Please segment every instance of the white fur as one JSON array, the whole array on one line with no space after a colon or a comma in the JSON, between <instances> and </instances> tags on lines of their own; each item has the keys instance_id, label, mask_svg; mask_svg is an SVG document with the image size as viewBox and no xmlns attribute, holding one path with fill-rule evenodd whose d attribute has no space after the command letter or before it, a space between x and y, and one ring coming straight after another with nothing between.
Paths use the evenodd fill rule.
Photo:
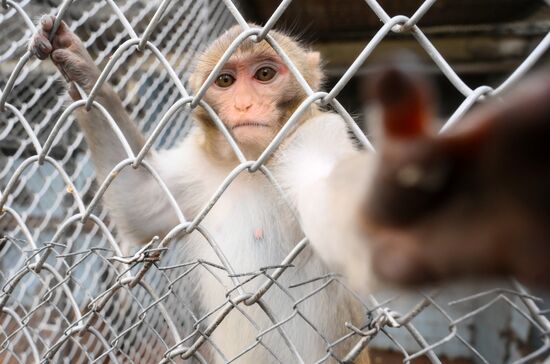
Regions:
<instances>
[{"instance_id":1,"label":"white fur","mask_svg":"<svg viewBox=\"0 0 550 364\"><path fill-rule=\"evenodd\" d=\"M288 139L277 157L277 173L284 188L289 194L299 213L302 228L319 256L334 269L345 274L352 286L362 290L373 290L378 284L371 271L370 252L359 226L358 219L369 179L372 163L370 154L359 152L351 142L343 119L339 115L327 113L307 121L292 137Z\"/></svg>"},{"instance_id":2,"label":"white fur","mask_svg":"<svg viewBox=\"0 0 550 364\"><path fill-rule=\"evenodd\" d=\"M356 153L347 135L343 121L337 116L326 113L306 122L297 129L280 148L269 164L284 190L288 194L291 206L286 206L279 194L260 173L249 174L245 171L234 180L201 223L201 227L208 232L235 271L239 273L255 271L266 266L280 264L302 237L302 227L319 251L334 249L334 240L348 240L350 223L336 217L334 206L341 206L341 200L333 197L333 173L342 161L353 157ZM333 283L298 304L297 302L323 283L317 282L290 289L289 285L324 275L329 272L319 257L307 248L267 292L262 300L288 335L305 363L312 363L326 356L327 346L346 334L345 321L361 327L361 307L337 283ZM123 240L136 244L148 242L154 235L163 236L179 223L174 210L158 183L142 168L124 168L105 192L105 201ZM188 219L192 220L211 199L232 168L206 154L199 144L201 140L200 129L195 129L177 149L149 153L146 160L159 173ZM261 340L284 364L297 362L275 329L266 332L261 339L256 336L273 325L257 305L248 306L240 304L217 327L210 340L230 359ZM74 112L90 147L97 176L101 183L111 172L113 167L129 156L97 108L87 111L80 109ZM199 267L194 280L189 279L189 297L196 293L204 315L226 301L225 293L233 286L227 272L220 272ZM105 82L96 95L96 101L105 107L122 132L135 155L143 145L144 140L136 125L130 120L114 90ZM72 58L63 65L72 72L69 78L87 90L90 72L100 74L83 46L75 41L72 45ZM184 239L171 244L182 244L187 255L186 260L201 259L217 264L221 263L207 241L196 230ZM251 364L276 362L266 349L258 345L237 361ZM254 293L267 278L261 276L242 286L245 292ZM339 355L350 349L353 342L337 344L333 351ZM317 72L318 54L312 53L311 66ZM249 316L259 327L248 324L243 315ZM212 362L223 362L221 356L212 354ZM344 210L355 211L354 203L343 206ZM294 217L292 209L296 210L302 225ZM210 320L205 320L205 326L219 313L215 313ZM315 209L316 201L322 201L322 205ZM355 363L367 363L363 358Z\"/></svg>"},{"instance_id":3,"label":"white fur","mask_svg":"<svg viewBox=\"0 0 550 364\"><path fill-rule=\"evenodd\" d=\"M315 209L315 203L324 197L324 181L341 160L358 154L349 139L342 119L336 115L326 114L306 122L281 146L268 166L287 194L293 206L287 206L277 191L261 173L250 174L246 171L240 174L222 195L200 225L211 234L236 273L255 272L263 267L280 264L292 249L304 237L300 224L295 218L290 208L296 208L309 237L313 239L322 237L331 222L323 220L326 204L321 204L320 209ZM208 202L232 169L209 157L198 144L200 130L195 130L180 146L151 157L150 161L166 183L188 219L193 219ZM122 201L124 194L119 187L117 201L111 201L110 208L114 210L120 232L125 238L134 242L142 242L150 239L150 234L159 230L166 232L176 224L175 216L155 181L147 181L136 187L140 194L131 199ZM301 304L297 308L328 340L333 341L347 333L344 323L351 322L359 326L363 324L360 305L335 282ZM294 297L289 297L276 286L272 287L263 298L264 303L270 308L278 321L294 317L282 326L306 363L314 362L326 355L326 344L320 337L293 308L294 303L319 286L322 282L288 290ZM260 327L256 328L235 308L214 332L211 339L229 359L256 342L256 336L273 325L256 305L247 306L239 305ZM213 310L226 300L225 293L232 283L225 273L216 271L219 280L205 269L199 268L195 290L200 294L203 313ZM283 287L324 275L329 271L316 254L308 248L293 262L296 266L287 270L278 281ZM220 265L219 260L207 242L197 231L176 244L184 244L188 259L203 259ZM285 363L293 363L297 361L284 343L277 330L271 330L261 340ZM260 344L242 357L239 362L252 363L268 363L277 362ZM244 286L245 292L254 293L267 278L260 276ZM342 352L350 349L356 338L336 348ZM263 239L257 240L253 233L259 228L263 230ZM318 245L332 251L331 244L325 242ZM338 231L332 231L327 236L338 237ZM214 354L214 362L222 362L221 357Z\"/></svg>"}]
</instances>

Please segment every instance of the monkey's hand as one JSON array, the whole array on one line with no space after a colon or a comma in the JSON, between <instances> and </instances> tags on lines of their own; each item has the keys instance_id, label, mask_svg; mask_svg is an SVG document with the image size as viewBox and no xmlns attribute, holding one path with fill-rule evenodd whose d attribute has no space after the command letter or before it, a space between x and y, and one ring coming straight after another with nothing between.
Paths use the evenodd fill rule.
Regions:
<instances>
[{"instance_id":1,"label":"monkey's hand","mask_svg":"<svg viewBox=\"0 0 550 364\"><path fill-rule=\"evenodd\" d=\"M43 15L39 23L37 32L32 37L28 46L29 51L39 59L44 60L49 56L68 82L69 82L69 95L75 100L80 99L80 95L74 86L75 83L82 87L88 93L92 88L99 76L100 72L81 40L69 28L63 20L50 40L50 34L54 25L55 17L51 15Z\"/></svg>"}]
</instances>

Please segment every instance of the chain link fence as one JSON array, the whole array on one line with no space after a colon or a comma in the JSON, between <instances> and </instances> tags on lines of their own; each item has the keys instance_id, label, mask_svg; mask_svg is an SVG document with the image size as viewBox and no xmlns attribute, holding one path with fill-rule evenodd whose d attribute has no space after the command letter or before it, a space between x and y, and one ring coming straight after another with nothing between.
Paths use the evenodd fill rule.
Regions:
<instances>
[{"instance_id":1,"label":"chain link fence","mask_svg":"<svg viewBox=\"0 0 550 364\"><path fill-rule=\"evenodd\" d=\"M283 1L262 28L251 28L231 0L97 1L58 1L2 0L0 12L0 89L0 299L0 363L150 363L209 362L213 354L219 362L245 361L248 351L266 350L274 362L288 363L283 354L273 351L264 338L276 331L294 355L293 362L305 362L281 328L295 317L304 318L313 296L336 286L349 292L364 310L365 324L360 327L341 321L347 335L335 341L323 336L314 317L307 317L308 325L325 345L327 353L316 362L351 362L367 346L397 351L406 364L420 357L431 363L454 362L461 363L548 362L550 350L550 326L542 300L528 293L518 282L497 283L490 287L446 287L437 292L411 293L407 298L389 293L364 298L352 292L336 274L326 274L289 285L279 279L283 273L292 275L295 261L309 252L307 239L296 242L285 258L254 272L235 271L227 261L208 261L183 255L171 237L180 232L202 231L201 222L218 197L214 196L202 214L187 221L179 211L180 222L168 236L137 249L132 256L124 256L116 236L116 228L98 203L105 190L96 184L83 135L73 123L72 112L88 100L72 103L64 90L63 81L50 62L38 62L25 49L35 29L34 20L46 12L64 19L81 38L103 72L98 83L109 81L120 95L126 109L156 148L168 148L185 135L190 125L190 109L199 103L205 89L189 96L186 86L194 55L235 22L244 30L218 64L224 64L241 41L251 36L267 40L282 57L310 97L304 103L329 104L343 117L366 147L371 145L336 98L376 47L388 34L397 33L412 35L465 99L445 124L444 129L456 123L480 98L497 96L521 78L550 47L549 32L525 60L499 87L481 86L472 90L454 71L417 25L436 0L425 0L412 16L390 16L377 1L366 0L366 4L383 22L374 36L365 41L365 48L330 91L314 93L268 33L292 1ZM210 337L230 311L241 311L243 324L253 327L258 336L238 355L227 356ZM215 276L231 276L232 287L221 286L227 300L216 310L204 313L192 298L200 289L193 280L193 270L204 270ZM274 319L266 328L246 314L245 306L256 306L270 315L269 291L279 290L288 296L289 317ZM263 164L282 140L278 136L257 161L244 161L236 170L245 173L270 173ZM337 356L335 348L349 338L355 343L344 356ZM256 292L246 292L246 283L253 280L263 282ZM307 286L308 295L296 296L295 288ZM119 168L127 168L137 160L133 154ZM223 194L238 172L219 188ZM219 248L214 240L209 242L215 250Z\"/></svg>"}]
</instances>

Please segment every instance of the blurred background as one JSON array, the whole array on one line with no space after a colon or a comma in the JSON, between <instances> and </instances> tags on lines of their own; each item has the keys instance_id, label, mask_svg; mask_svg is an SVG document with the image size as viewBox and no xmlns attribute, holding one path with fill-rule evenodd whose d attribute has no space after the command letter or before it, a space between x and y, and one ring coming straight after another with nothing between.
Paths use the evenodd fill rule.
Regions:
<instances>
[{"instance_id":1,"label":"blurred background","mask_svg":"<svg viewBox=\"0 0 550 364\"><path fill-rule=\"evenodd\" d=\"M550 29L550 8L545 0L466 0L462 1L440 0L435 2L417 24L458 75L473 89L482 85L497 86L520 65ZM383 24L365 1L349 0L293 1L276 25L300 36L321 53L326 63L325 67L328 75L327 90L335 84ZM423 63L423 70L433 80L439 100L437 114L442 121L447 119L465 99L446 78L415 39L408 34L399 35L391 32L377 47L338 98L348 111L368 124L364 119L369 77L379 66L388 55L406 51L415 54ZM261 24L265 23L280 3L276 0L251 0L240 2L246 19ZM420 0L383 0L378 2L389 16L401 15L412 16L424 2ZM539 65L550 59L550 55L547 51Z\"/></svg>"}]
</instances>

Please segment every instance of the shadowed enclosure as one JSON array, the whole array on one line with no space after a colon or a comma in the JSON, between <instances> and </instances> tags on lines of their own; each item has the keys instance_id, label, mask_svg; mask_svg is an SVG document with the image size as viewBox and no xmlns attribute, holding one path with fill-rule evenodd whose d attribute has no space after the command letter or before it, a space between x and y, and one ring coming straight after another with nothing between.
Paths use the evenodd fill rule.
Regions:
<instances>
[{"instance_id":1,"label":"shadowed enclosure","mask_svg":"<svg viewBox=\"0 0 550 364\"><path fill-rule=\"evenodd\" d=\"M277 279L296 268L293 263L312 254L307 238L294 242L285 259L253 272L237 271L201 223L223 193L240 174L263 173L279 193L284 194L265 163L283 140L288 128L284 127L257 160L246 160L228 131L224 134L240 162L197 216L184 216L159 174L143 158L151 147L169 148L186 135L193 107L209 107L202 99L207 86L215 79L216 68L196 95L190 94L187 83L195 55L232 24L241 24L242 32L219 61L220 68L244 39L267 40L287 65L309 97L287 121L288 127L297 122L303 107L316 102L341 114L351 132L366 149L373 149L369 139L337 98L383 40L395 34L414 39L439 71L462 96L462 102L442 126L442 132L454 124L479 101L500 96L525 75L550 48L550 32L531 48L528 57L499 85L471 87L455 71L422 30L422 20L437 0L420 2L411 15L389 15L381 1L356 1L381 21L373 36L365 36L362 50L327 92L314 92L269 32L295 1L282 1L262 27L251 27L235 3L229 0L99 1L53 1L1 0L0 17L0 287L0 363L153 363L208 362L207 351L225 362L246 361L246 353L256 350L268 351L274 362L284 362L262 339L274 335L284 342L296 363L305 362L284 330L287 322L303 319L326 347L326 355L317 359L318 363L351 362L369 344L374 362L386 352L397 352L397 362L461 363L547 362L550 351L550 322L545 316L544 301L532 295L517 281L446 287L428 292L412 292L404 297L387 291L365 297L351 292L364 310L365 323L361 328L346 322L338 323L347 328L347 335L334 342L324 337L315 319L302 313L312 296L329 293L333 285L350 291L344 278L331 274L285 285ZM102 72L96 86L109 81L120 96L127 111L147 137L147 143L138 154L133 153L112 117L109 125L128 153L105 181L95 181L88 148L72 114L78 107L102 108L92 93L73 103L66 94L61 76L50 61L40 62L25 49L35 29L35 20L44 13L61 17L82 40ZM179 222L166 236L160 236L143 247L134 247L131 254L121 249L115 227L101 203L104 194L121 169L144 168L163 189ZM257 331L256 340L236 356L227 356L210 336L230 312L242 312L242 324ZM226 301L212 312L205 313L191 303L201 288L193 285L194 271L202 270L215 277L230 277L230 287L219 278L219 290L225 293ZM215 262L184 256L178 245L188 233L200 234L218 256ZM274 317L268 294L276 289L287 297L288 316ZM256 322L241 309L246 306L257 306L271 322L268 328ZM337 356L333 350L345 339L357 343L344 357ZM250 292L245 287L249 281L261 282L260 290ZM308 295L296 295L295 287L308 287Z\"/></svg>"}]
</instances>

